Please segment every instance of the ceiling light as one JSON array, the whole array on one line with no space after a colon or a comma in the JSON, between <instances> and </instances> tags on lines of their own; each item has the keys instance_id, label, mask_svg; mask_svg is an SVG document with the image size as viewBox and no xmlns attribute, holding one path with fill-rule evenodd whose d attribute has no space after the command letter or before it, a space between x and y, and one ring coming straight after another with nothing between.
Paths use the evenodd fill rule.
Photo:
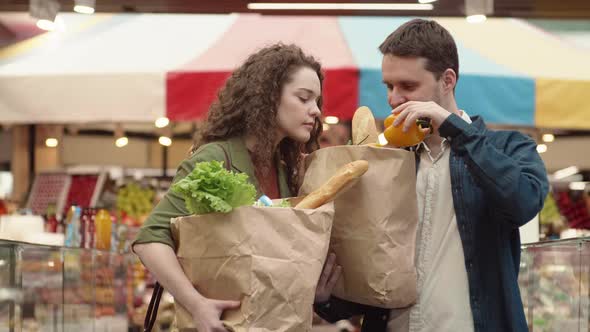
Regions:
<instances>
[{"instance_id":1,"label":"ceiling light","mask_svg":"<svg viewBox=\"0 0 590 332\"><path fill-rule=\"evenodd\" d=\"M36 24L38 28L47 31L53 31L55 28L55 23L52 21L47 20L43 19L39 19Z\"/></svg>"},{"instance_id":2,"label":"ceiling light","mask_svg":"<svg viewBox=\"0 0 590 332\"><path fill-rule=\"evenodd\" d=\"M95 11L95 7L96 1L94 0L75 0L75 2L74 11L78 13L85 14L93 14Z\"/></svg>"},{"instance_id":3,"label":"ceiling light","mask_svg":"<svg viewBox=\"0 0 590 332\"><path fill-rule=\"evenodd\" d=\"M569 185L569 189L572 190L585 190L585 189L589 182L571 182Z\"/></svg>"},{"instance_id":4,"label":"ceiling light","mask_svg":"<svg viewBox=\"0 0 590 332\"><path fill-rule=\"evenodd\" d=\"M422 10L433 10L433 4L419 3L248 3L247 8L251 10L390 10L411 10L415 11Z\"/></svg>"},{"instance_id":5,"label":"ceiling light","mask_svg":"<svg viewBox=\"0 0 590 332\"><path fill-rule=\"evenodd\" d=\"M128 143L128 139L125 135L123 126L119 123L120 124L116 124L114 132L115 140L115 145L120 148L125 147Z\"/></svg>"},{"instance_id":6,"label":"ceiling light","mask_svg":"<svg viewBox=\"0 0 590 332\"><path fill-rule=\"evenodd\" d=\"M477 14L475 15L471 15L466 17L467 22L476 24L477 23L482 23L486 21L487 20L487 16L482 14Z\"/></svg>"},{"instance_id":7,"label":"ceiling light","mask_svg":"<svg viewBox=\"0 0 590 332\"><path fill-rule=\"evenodd\" d=\"M553 177L554 180L560 180L571 176L579 173L579 168L575 166L571 166L554 172Z\"/></svg>"},{"instance_id":8,"label":"ceiling light","mask_svg":"<svg viewBox=\"0 0 590 332\"><path fill-rule=\"evenodd\" d=\"M95 11L96 10L92 7L85 6L81 5L75 5L74 7L74 11L81 14L93 14Z\"/></svg>"},{"instance_id":9,"label":"ceiling light","mask_svg":"<svg viewBox=\"0 0 590 332\"><path fill-rule=\"evenodd\" d=\"M164 146L170 146L172 143L172 141L170 137L164 136L160 136L158 141L159 141L160 144Z\"/></svg>"},{"instance_id":10,"label":"ceiling light","mask_svg":"<svg viewBox=\"0 0 590 332\"><path fill-rule=\"evenodd\" d=\"M537 152L539 153L543 153L547 151L547 145L545 144L538 144L537 147Z\"/></svg>"},{"instance_id":11,"label":"ceiling light","mask_svg":"<svg viewBox=\"0 0 590 332\"><path fill-rule=\"evenodd\" d=\"M468 23L481 23L487 20L487 16L493 14L494 10L494 0L465 0L465 12L466 18Z\"/></svg>"},{"instance_id":12,"label":"ceiling light","mask_svg":"<svg viewBox=\"0 0 590 332\"><path fill-rule=\"evenodd\" d=\"M34 18L38 19L37 23L37 27L43 30L50 31L54 30L55 26L54 22L59 11L60 5L57 0L29 0L29 15Z\"/></svg>"},{"instance_id":13,"label":"ceiling light","mask_svg":"<svg viewBox=\"0 0 590 332\"><path fill-rule=\"evenodd\" d=\"M169 123L170 122L168 118L166 117L159 117L155 122L155 126L158 128L162 128L166 127Z\"/></svg>"},{"instance_id":14,"label":"ceiling light","mask_svg":"<svg viewBox=\"0 0 590 332\"><path fill-rule=\"evenodd\" d=\"M57 147L59 143L58 139L53 137L50 137L45 140L45 145L52 148Z\"/></svg>"},{"instance_id":15,"label":"ceiling light","mask_svg":"<svg viewBox=\"0 0 590 332\"><path fill-rule=\"evenodd\" d=\"M115 144L117 147L121 148L127 145L128 143L128 138L124 136L116 139Z\"/></svg>"},{"instance_id":16,"label":"ceiling light","mask_svg":"<svg viewBox=\"0 0 590 332\"><path fill-rule=\"evenodd\" d=\"M339 118L335 116L327 116L324 121L327 124L338 124L339 122Z\"/></svg>"},{"instance_id":17,"label":"ceiling light","mask_svg":"<svg viewBox=\"0 0 590 332\"><path fill-rule=\"evenodd\" d=\"M542 137L543 142L553 142L555 140L555 136L552 134L544 134Z\"/></svg>"}]
</instances>

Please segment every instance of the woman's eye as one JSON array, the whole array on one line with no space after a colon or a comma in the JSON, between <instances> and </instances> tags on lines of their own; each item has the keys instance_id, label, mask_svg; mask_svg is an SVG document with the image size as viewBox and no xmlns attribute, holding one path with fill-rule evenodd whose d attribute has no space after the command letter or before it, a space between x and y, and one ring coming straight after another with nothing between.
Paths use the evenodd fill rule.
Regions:
<instances>
[{"instance_id":1,"label":"woman's eye","mask_svg":"<svg viewBox=\"0 0 590 332\"><path fill-rule=\"evenodd\" d=\"M304 103L308 101L308 99L306 99L308 98L298 97L300 100L301 101Z\"/></svg>"}]
</instances>

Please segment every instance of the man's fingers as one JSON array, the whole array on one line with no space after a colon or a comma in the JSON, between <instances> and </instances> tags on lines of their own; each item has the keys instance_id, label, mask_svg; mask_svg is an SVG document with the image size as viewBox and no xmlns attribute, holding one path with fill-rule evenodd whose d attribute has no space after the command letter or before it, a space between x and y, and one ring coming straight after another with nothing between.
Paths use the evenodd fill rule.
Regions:
<instances>
[{"instance_id":1,"label":"man's fingers","mask_svg":"<svg viewBox=\"0 0 590 332\"><path fill-rule=\"evenodd\" d=\"M402 111L402 112L398 114L394 121L392 125L395 127L397 127L404 122L407 116L411 113L412 109L411 108L407 108Z\"/></svg>"},{"instance_id":2,"label":"man's fingers","mask_svg":"<svg viewBox=\"0 0 590 332\"><path fill-rule=\"evenodd\" d=\"M399 106L392 110L392 114L398 114L400 113L410 105L410 102L407 102Z\"/></svg>"},{"instance_id":3,"label":"man's fingers","mask_svg":"<svg viewBox=\"0 0 590 332\"><path fill-rule=\"evenodd\" d=\"M411 126L415 126L417 121L419 117L420 119L420 111L418 110L416 110L406 117L406 119L404 123L403 131L406 132L410 129Z\"/></svg>"},{"instance_id":4,"label":"man's fingers","mask_svg":"<svg viewBox=\"0 0 590 332\"><path fill-rule=\"evenodd\" d=\"M336 257L334 253L330 253L328 256L321 275L319 282L320 287L322 287L327 283L332 272L333 267L335 263Z\"/></svg>"},{"instance_id":5,"label":"man's fingers","mask_svg":"<svg viewBox=\"0 0 590 332\"><path fill-rule=\"evenodd\" d=\"M414 101L408 101L404 103L395 108L392 112L394 114L398 114L405 110L409 107L417 103Z\"/></svg>"},{"instance_id":6,"label":"man's fingers","mask_svg":"<svg viewBox=\"0 0 590 332\"><path fill-rule=\"evenodd\" d=\"M332 273L328 282L326 288L331 292L341 275L342 269L342 267L340 266L336 266L334 269L333 273Z\"/></svg>"}]
</instances>

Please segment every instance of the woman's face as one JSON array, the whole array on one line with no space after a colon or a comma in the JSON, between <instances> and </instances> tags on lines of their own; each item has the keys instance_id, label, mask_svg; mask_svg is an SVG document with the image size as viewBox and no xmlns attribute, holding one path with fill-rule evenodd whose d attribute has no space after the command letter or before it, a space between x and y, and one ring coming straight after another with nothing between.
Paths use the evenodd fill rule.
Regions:
<instances>
[{"instance_id":1,"label":"woman's face","mask_svg":"<svg viewBox=\"0 0 590 332\"><path fill-rule=\"evenodd\" d=\"M306 143L311 138L311 132L314 128L315 120L322 114L317 104L321 95L321 86L319 78L316 72L312 69L308 67L301 67L292 74L289 81L283 87L277 113L278 135L279 141L286 137L288 137L300 143Z\"/></svg>"}]
</instances>

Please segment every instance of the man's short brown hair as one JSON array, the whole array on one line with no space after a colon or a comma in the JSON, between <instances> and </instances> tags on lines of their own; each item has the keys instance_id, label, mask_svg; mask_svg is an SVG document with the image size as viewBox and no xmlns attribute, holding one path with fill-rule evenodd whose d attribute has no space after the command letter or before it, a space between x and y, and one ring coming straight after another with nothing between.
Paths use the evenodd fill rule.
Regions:
<instances>
[{"instance_id":1,"label":"man's short brown hair","mask_svg":"<svg viewBox=\"0 0 590 332\"><path fill-rule=\"evenodd\" d=\"M415 19L406 22L389 35L379 47L379 49L384 56L389 54L402 57L421 57L427 59L426 69L434 74L435 78L438 80L446 69L450 68L456 72L457 81L459 77L459 64L457 48L453 38L447 30L435 21L420 19Z\"/></svg>"}]
</instances>

